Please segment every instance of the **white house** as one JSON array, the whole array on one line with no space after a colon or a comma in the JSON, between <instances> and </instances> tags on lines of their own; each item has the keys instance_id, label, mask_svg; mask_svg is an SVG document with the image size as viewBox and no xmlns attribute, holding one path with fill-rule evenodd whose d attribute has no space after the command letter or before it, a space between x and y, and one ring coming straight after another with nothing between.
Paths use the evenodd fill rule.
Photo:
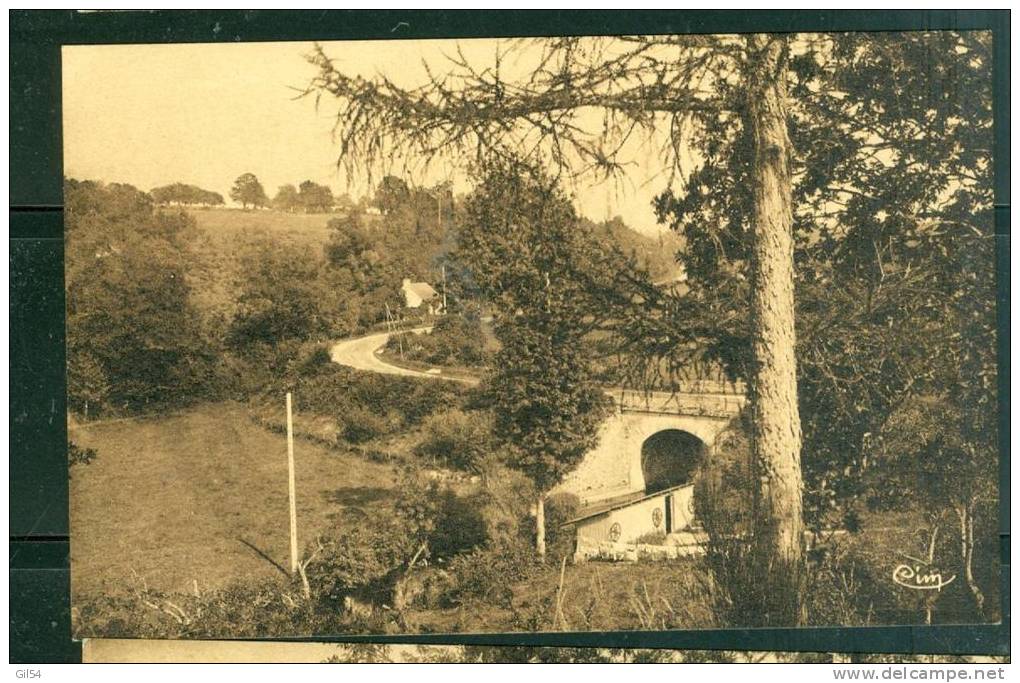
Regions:
<instances>
[{"instance_id":1,"label":"white house","mask_svg":"<svg viewBox=\"0 0 1020 683\"><path fill-rule=\"evenodd\" d=\"M432 286L424 282L412 282L407 278L403 278L401 290L407 308L415 309L432 315L442 311L442 303L439 295Z\"/></svg>"}]
</instances>

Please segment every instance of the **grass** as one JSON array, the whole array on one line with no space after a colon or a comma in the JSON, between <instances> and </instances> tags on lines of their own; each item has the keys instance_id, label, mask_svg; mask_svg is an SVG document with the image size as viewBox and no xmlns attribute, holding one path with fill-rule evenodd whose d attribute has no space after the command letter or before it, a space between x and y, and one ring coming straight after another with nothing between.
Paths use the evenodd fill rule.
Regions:
<instances>
[{"instance_id":1,"label":"grass","mask_svg":"<svg viewBox=\"0 0 1020 683\"><path fill-rule=\"evenodd\" d=\"M143 581L152 589L190 593L196 580L201 590L219 587L238 577L281 577L289 562L286 438L253 424L240 404L222 403L203 406L169 417L73 427L70 438L81 447L95 448L99 457L94 463L73 468L71 482L72 594L122 595ZM369 462L355 455L300 441L296 445L296 482L299 543L301 547L332 525L358 523L390 506L395 477L391 466Z\"/></svg>"},{"instance_id":2,"label":"grass","mask_svg":"<svg viewBox=\"0 0 1020 683\"><path fill-rule=\"evenodd\" d=\"M170 416L72 426L71 437L78 446L96 449L98 460L71 470L72 603L88 598L126 596L143 586L168 593L191 594L196 581L202 594L240 579L283 579L289 559L286 438L252 423L245 407L234 403L208 404ZM416 609L408 614L412 629L436 632L541 629L661 628L663 623L700 627L708 617L685 606L696 587L690 566L653 564L568 566L564 575L561 618L552 607L559 591L559 562L551 563L512 588L512 609L483 602L455 609ZM395 499L396 472L389 465L372 462L351 453L299 440L295 443L299 536L302 546L334 525L368 524L389 511Z\"/></svg>"},{"instance_id":3,"label":"grass","mask_svg":"<svg viewBox=\"0 0 1020 683\"><path fill-rule=\"evenodd\" d=\"M704 595L704 573L696 561L661 563L612 563L592 562L566 566L560 591L560 562L551 557L549 563L524 581L513 585L511 605L498 606L490 600L469 603L460 608L451 610L419 610L410 617L414 627L426 632L572 631L693 629L717 627ZM557 595L561 606L557 612Z\"/></svg>"},{"instance_id":4,"label":"grass","mask_svg":"<svg viewBox=\"0 0 1020 683\"><path fill-rule=\"evenodd\" d=\"M283 240L306 244L326 243L329 235L328 221L338 216L334 214L320 214L292 213L269 210L257 210L246 211L234 209L189 209L188 211L195 219L200 229L211 236L230 238L245 232L264 230Z\"/></svg>"}]
</instances>

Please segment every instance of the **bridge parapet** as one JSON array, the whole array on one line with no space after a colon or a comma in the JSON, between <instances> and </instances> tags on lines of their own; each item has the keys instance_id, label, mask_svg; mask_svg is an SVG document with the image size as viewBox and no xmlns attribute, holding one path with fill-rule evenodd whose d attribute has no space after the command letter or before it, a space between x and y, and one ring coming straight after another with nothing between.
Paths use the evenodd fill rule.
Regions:
<instances>
[{"instance_id":1,"label":"bridge parapet","mask_svg":"<svg viewBox=\"0 0 1020 683\"><path fill-rule=\"evenodd\" d=\"M613 397L620 412L632 412L671 415L731 418L737 415L746 403L746 399L742 385L715 383L683 387L676 392L646 391L619 388L606 391Z\"/></svg>"}]
</instances>

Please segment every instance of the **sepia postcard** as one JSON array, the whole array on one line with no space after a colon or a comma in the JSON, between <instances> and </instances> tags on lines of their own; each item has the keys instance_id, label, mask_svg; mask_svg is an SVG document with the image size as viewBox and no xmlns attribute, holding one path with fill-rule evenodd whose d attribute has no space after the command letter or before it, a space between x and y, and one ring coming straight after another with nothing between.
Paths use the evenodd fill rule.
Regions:
<instances>
[{"instance_id":1,"label":"sepia postcard","mask_svg":"<svg viewBox=\"0 0 1020 683\"><path fill-rule=\"evenodd\" d=\"M857 655L822 653L678 650L672 649L478 646L381 644L346 644L315 642L284 642L118 639L85 639L83 643L83 663L140 663L163 664L190 663L344 663L375 664L396 663L413 664L574 663L597 664L613 663L758 664L780 663L849 664L939 664L991 665L1008 663L1008 657L944 655L893 655L879 654ZM1002 678L1001 669L988 667L988 679Z\"/></svg>"},{"instance_id":2,"label":"sepia postcard","mask_svg":"<svg viewBox=\"0 0 1020 683\"><path fill-rule=\"evenodd\" d=\"M999 454L991 33L978 30L194 44L75 45L62 48L67 359L73 636L77 639L244 639L322 635L548 632L999 623L1000 619ZM368 651L307 645L300 658L356 660ZM398 657L484 659L492 652L411 649ZM143 658L211 657L148 649ZM589 651L614 662L645 656Z\"/></svg>"}]
</instances>

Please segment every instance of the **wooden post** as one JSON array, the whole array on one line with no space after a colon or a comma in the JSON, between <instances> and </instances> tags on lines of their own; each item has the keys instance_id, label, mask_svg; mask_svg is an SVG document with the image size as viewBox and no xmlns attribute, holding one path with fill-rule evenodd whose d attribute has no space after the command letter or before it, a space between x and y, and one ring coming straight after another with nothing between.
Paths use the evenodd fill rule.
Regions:
<instances>
[{"instance_id":1,"label":"wooden post","mask_svg":"<svg viewBox=\"0 0 1020 683\"><path fill-rule=\"evenodd\" d=\"M538 497L536 507L536 549L537 555L540 561L544 562L546 554L545 523L544 495L540 494Z\"/></svg>"},{"instance_id":2,"label":"wooden post","mask_svg":"<svg viewBox=\"0 0 1020 683\"><path fill-rule=\"evenodd\" d=\"M288 480L289 494L290 559L291 574L296 574L298 570L298 554L296 508L296 496L293 430L292 421L292 399L291 392L287 392L286 397L287 421Z\"/></svg>"}]
</instances>

